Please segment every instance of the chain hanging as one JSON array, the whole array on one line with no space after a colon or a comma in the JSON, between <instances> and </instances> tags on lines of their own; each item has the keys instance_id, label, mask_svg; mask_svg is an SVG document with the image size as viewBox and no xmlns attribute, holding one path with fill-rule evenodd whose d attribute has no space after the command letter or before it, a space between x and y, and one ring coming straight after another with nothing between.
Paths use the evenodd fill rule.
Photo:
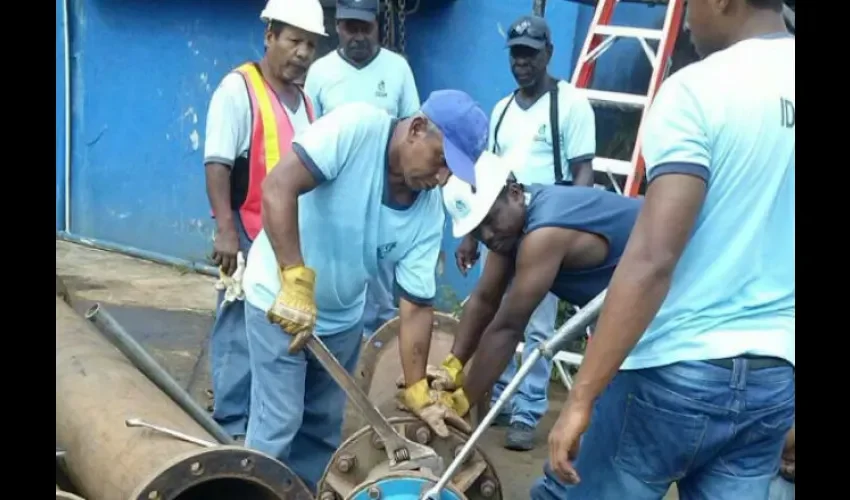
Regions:
<instances>
[{"instance_id":1,"label":"chain hanging","mask_svg":"<svg viewBox=\"0 0 850 500\"><path fill-rule=\"evenodd\" d=\"M383 0L383 33L381 45L386 48L391 48L392 44L392 40L391 39L393 30L392 15L392 0Z\"/></svg>"},{"instance_id":2,"label":"chain hanging","mask_svg":"<svg viewBox=\"0 0 850 500\"><path fill-rule=\"evenodd\" d=\"M401 55L406 56L406 0L398 0L399 41L398 46Z\"/></svg>"}]
</instances>

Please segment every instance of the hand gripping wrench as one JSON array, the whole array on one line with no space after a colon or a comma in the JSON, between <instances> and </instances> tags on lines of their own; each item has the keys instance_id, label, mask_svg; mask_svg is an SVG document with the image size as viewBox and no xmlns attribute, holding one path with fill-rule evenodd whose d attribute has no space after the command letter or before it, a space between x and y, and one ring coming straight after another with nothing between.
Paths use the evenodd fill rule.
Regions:
<instances>
[{"instance_id":1,"label":"hand gripping wrench","mask_svg":"<svg viewBox=\"0 0 850 500\"><path fill-rule=\"evenodd\" d=\"M336 359L321 340L311 332L306 332L293 337L289 350L290 354L305 348L310 351L346 393L348 397L360 410L373 430L383 442L389 461L391 470L401 470L430 469L432 473L438 476L442 474L444 470L443 459L431 448L409 440L398 434L375 406L369 401L368 397L356 384L354 380Z\"/></svg>"}]
</instances>

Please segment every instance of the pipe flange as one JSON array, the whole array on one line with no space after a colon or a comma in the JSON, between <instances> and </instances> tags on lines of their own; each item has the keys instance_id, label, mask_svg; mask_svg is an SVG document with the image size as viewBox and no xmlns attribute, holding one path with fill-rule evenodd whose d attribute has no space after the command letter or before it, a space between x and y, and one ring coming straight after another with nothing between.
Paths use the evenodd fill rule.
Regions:
<instances>
[{"instance_id":1,"label":"pipe flange","mask_svg":"<svg viewBox=\"0 0 850 500\"><path fill-rule=\"evenodd\" d=\"M395 395L397 391L396 380L402 374L398 346L398 341L401 323L398 316L385 323L364 341L356 370L353 374L356 382L376 408L387 417L406 415L396 409ZM439 366L450 352L459 324L458 319L448 314L435 311L428 363ZM368 424L356 406L349 401L346 405L344 430L343 435L349 436Z\"/></svg>"},{"instance_id":2,"label":"pipe flange","mask_svg":"<svg viewBox=\"0 0 850 500\"><path fill-rule=\"evenodd\" d=\"M351 493L344 500L406 500L412 498L417 498L434 486L439 479L428 473L416 471L406 471L404 472L392 472L380 478L367 481L355 487ZM468 500L468 498L451 485L447 485L440 494L440 500Z\"/></svg>"},{"instance_id":3,"label":"pipe flange","mask_svg":"<svg viewBox=\"0 0 850 500\"><path fill-rule=\"evenodd\" d=\"M318 484L318 500L340 500L350 498L362 484L398 474L390 469L383 443L370 427L366 426L356 432L339 446ZM477 445L453 478L451 484L456 490L463 493L468 500L502 500L501 488L494 467ZM388 418L389 423L400 435L429 446L441 457L446 465L450 464L469 438L465 433L450 427L450 437L442 438L431 432L427 425L414 416ZM417 470L418 477L423 477Z\"/></svg>"},{"instance_id":4,"label":"pipe flange","mask_svg":"<svg viewBox=\"0 0 850 500\"><path fill-rule=\"evenodd\" d=\"M193 498L277 498L281 500L313 500L313 494L298 476L282 463L262 453L239 446L221 446L182 454L169 462L138 487L129 498L136 500L174 500L192 490ZM210 489L206 494L201 489Z\"/></svg>"}]
</instances>

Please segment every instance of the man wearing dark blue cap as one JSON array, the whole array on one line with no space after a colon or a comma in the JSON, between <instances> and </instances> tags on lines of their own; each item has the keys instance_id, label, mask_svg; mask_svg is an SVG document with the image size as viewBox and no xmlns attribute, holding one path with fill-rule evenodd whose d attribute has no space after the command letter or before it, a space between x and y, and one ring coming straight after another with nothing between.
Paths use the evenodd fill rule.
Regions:
<instances>
[{"instance_id":1,"label":"man wearing dark blue cap","mask_svg":"<svg viewBox=\"0 0 850 500\"><path fill-rule=\"evenodd\" d=\"M367 282L381 266L391 266L400 298L400 349L405 380L417 381L404 389L401 403L440 435L448 435L446 421L463 428L467 425L429 389L425 373L433 320L432 302L436 293L436 269L445 217L439 188L453 174L469 182L474 180L474 164L486 146L488 118L469 95L455 90L435 91L414 116L398 119L367 103L348 103L320 118L293 140L292 149L268 175L263 186L263 228L252 245L243 281L246 298L246 325L253 378L251 406L246 445L271 455L292 467L313 488L340 442L346 395L316 360L303 352L289 353L291 336L312 330L350 373L356 365L362 338L362 320Z\"/></svg>"},{"instance_id":2,"label":"man wearing dark blue cap","mask_svg":"<svg viewBox=\"0 0 850 500\"><path fill-rule=\"evenodd\" d=\"M412 116L421 106L412 71L406 60L395 52L381 48L378 41L379 31L376 17L379 11L379 0L338 0L336 8L336 27L339 38L339 47L313 63L309 71L304 89L312 99L317 116L321 116L344 104L354 102L366 102L384 110L393 117L400 118ZM381 268L369 284L364 312L364 335L370 335L381 325L396 316L398 312L395 302L396 295L393 289L393 272L391 268Z\"/></svg>"},{"instance_id":3,"label":"man wearing dark blue cap","mask_svg":"<svg viewBox=\"0 0 850 500\"><path fill-rule=\"evenodd\" d=\"M549 26L541 16L523 15L513 23L507 33L510 67L519 88L496 104L491 114L489 148L495 154L503 156L520 148L529 130L536 131L532 147L524 155L526 159L513 170L520 184L593 186L592 160L595 154L595 116L587 98L567 81L559 81L548 74L548 64L554 51ZM509 426L505 445L508 449L525 451L534 448L535 429L548 407L547 392L552 364L541 358L521 385L497 423ZM524 356L529 355L537 345L553 334L557 314L558 298L549 292L532 314L525 331ZM463 274L477 261L479 247L476 240L468 236L462 241L456 253L457 264ZM491 394L495 401L516 373L518 362L513 358ZM484 261L488 249L481 247L481 257Z\"/></svg>"}]
</instances>

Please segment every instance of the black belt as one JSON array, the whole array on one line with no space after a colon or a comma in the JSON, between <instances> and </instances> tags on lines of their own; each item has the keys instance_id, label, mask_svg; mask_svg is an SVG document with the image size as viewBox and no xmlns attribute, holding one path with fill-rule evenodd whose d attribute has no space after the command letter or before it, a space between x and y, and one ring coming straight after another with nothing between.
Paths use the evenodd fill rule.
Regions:
<instances>
[{"instance_id":1,"label":"black belt","mask_svg":"<svg viewBox=\"0 0 850 500\"><path fill-rule=\"evenodd\" d=\"M745 359L749 362L747 364L748 370L756 370L787 366L792 366L789 362L783 359L774 357L750 356L741 356L736 358L729 358L706 360L705 361L713 365L731 370L733 368L735 359Z\"/></svg>"}]
</instances>

